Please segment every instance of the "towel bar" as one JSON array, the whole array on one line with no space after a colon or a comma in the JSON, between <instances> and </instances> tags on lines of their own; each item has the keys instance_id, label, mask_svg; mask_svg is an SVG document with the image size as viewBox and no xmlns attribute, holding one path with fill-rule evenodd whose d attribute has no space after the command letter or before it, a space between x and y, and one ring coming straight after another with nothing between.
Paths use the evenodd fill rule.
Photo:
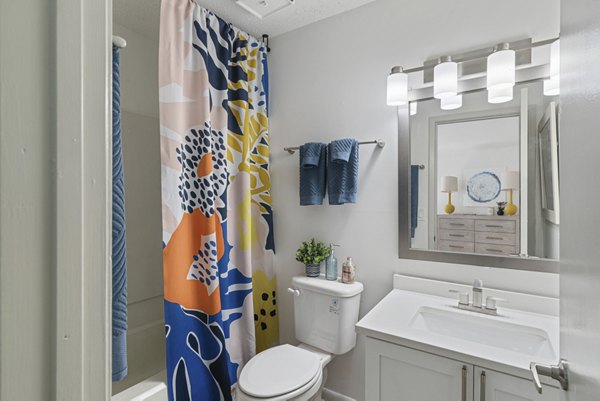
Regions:
<instances>
[{"instance_id":1,"label":"towel bar","mask_svg":"<svg viewBox=\"0 0 600 401\"><path fill-rule=\"evenodd\" d=\"M368 141L364 141L358 142L359 145L374 144L376 144L378 148L382 148L386 145L385 141L381 140L382 139L378 139L376 140ZM295 146L297 147L286 147L285 146L284 151L286 151L290 154L294 154L296 150L299 150L300 146Z\"/></svg>"}]
</instances>

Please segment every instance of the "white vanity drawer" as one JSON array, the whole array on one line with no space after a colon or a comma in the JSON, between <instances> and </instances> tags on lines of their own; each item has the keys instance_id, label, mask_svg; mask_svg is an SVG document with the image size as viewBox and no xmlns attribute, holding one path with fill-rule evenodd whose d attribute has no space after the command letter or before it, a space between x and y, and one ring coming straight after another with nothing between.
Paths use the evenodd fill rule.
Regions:
<instances>
[{"instance_id":1,"label":"white vanity drawer","mask_svg":"<svg viewBox=\"0 0 600 401\"><path fill-rule=\"evenodd\" d=\"M495 220L475 220L475 231L501 232L508 233L515 233L516 229L516 220L501 220L497 219Z\"/></svg>"},{"instance_id":2,"label":"white vanity drawer","mask_svg":"<svg viewBox=\"0 0 600 401\"><path fill-rule=\"evenodd\" d=\"M440 240L438 242L438 250L450 251L455 252L470 252L470 253L474 252L475 247L473 242L456 241Z\"/></svg>"},{"instance_id":3,"label":"white vanity drawer","mask_svg":"<svg viewBox=\"0 0 600 401\"><path fill-rule=\"evenodd\" d=\"M473 242L475 238L475 231L456 230L452 230L442 229L439 232L439 240L461 241L468 242Z\"/></svg>"},{"instance_id":4,"label":"white vanity drawer","mask_svg":"<svg viewBox=\"0 0 600 401\"><path fill-rule=\"evenodd\" d=\"M516 246L512 245L501 245L491 244L475 243L475 253L481 254L500 255L516 255L517 253Z\"/></svg>"},{"instance_id":5,"label":"white vanity drawer","mask_svg":"<svg viewBox=\"0 0 600 401\"><path fill-rule=\"evenodd\" d=\"M439 229L464 230L474 230L474 219L449 218L445 218L441 217L439 220Z\"/></svg>"},{"instance_id":6,"label":"white vanity drawer","mask_svg":"<svg viewBox=\"0 0 600 401\"><path fill-rule=\"evenodd\" d=\"M491 232L475 232L475 242L485 244L509 245L516 246L516 235L511 233Z\"/></svg>"}]
</instances>

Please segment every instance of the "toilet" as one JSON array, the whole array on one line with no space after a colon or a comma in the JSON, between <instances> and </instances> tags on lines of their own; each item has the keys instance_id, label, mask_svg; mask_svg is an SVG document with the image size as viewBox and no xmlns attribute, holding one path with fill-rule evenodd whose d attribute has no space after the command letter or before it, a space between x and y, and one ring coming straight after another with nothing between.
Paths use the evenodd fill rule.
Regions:
<instances>
[{"instance_id":1,"label":"toilet","mask_svg":"<svg viewBox=\"0 0 600 401\"><path fill-rule=\"evenodd\" d=\"M236 394L238 401L320 401L323 387L327 377L327 366L334 356L343 354L353 349L356 343L355 325L358 319L360 297L363 290L363 283L356 282L349 284L317 278L299 276L292 278L292 287L287 289L294 296L295 337L301 343L297 346L285 344L268 349L254 356L242 369L238 383Z\"/></svg>"}]
</instances>

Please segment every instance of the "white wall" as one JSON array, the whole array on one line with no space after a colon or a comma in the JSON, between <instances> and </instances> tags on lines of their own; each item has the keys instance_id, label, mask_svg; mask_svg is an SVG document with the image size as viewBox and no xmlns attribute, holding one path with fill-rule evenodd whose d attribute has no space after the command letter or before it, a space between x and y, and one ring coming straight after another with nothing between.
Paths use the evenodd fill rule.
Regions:
<instances>
[{"instance_id":1,"label":"white wall","mask_svg":"<svg viewBox=\"0 0 600 401\"><path fill-rule=\"evenodd\" d=\"M56 137L54 104L56 100L54 61L54 42L55 1L34 0L25 2L0 1L0 253L0 399L13 401L54 400L55 386L53 372L54 365L55 327L54 295L56 258L55 245L55 146Z\"/></svg>"},{"instance_id":2,"label":"white wall","mask_svg":"<svg viewBox=\"0 0 600 401\"><path fill-rule=\"evenodd\" d=\"M361 317L392 288L392 276L395 272L465 283L481 277L487 286L551 296L558 296L558 280L556 275L491 268L411 261L398 258L397 163L397 125L395 109L385 105L385 78L393 65L414 66L433 56L494 44L500 41L532 36L538 40L557 36L559 20L559 1L505 1L500 8L494 0L472 0L460 2L379 0L371 4L274 38L270 55L272 178L277 253L275 263L277 269L282 341L294 343L292 300L285 290L289 286L291 277L302 273L303 267L294 260L294 252L301 241L313 236L326 242L333 241L343 246L336 252L340 260L351 254L358 266L358 279L366 284L361 307ZM361 148L359 198L356 205L298 207L298 155L291 156L281 150L285 146L298 145L308 141L325 141L346 136L364 140L378 138L386 140L387 146L381 150L366 146ZM327 387L359 400L364 400L364 343L360 338L355 350L333 360Z\"/></svg>"},{"instance_id":3,"label":"white wall","mask_svg":"<svg viewBox=\"0 0 600 401\"><path fill-rule=\"evenodd\" d=\"M112 30L127 40L127 47L121 50L121 87L122 131L126 207L128 291L128 375L124 380L113 384L114 394L165 368L165 350L163 308L163 284L161 232L160 152L158 106L158 38L147 37L116 23Z\"/></svg>"}]
</instances>

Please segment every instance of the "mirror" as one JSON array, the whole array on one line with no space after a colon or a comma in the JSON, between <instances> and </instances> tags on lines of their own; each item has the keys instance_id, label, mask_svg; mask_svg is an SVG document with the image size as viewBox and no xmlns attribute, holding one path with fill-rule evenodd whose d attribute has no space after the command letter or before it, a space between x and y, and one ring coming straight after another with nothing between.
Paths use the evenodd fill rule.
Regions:
<instances>
[{"instance_id":1,"label":"mirror","mask_svg":"<svg viewBox=\"0 0 600 401\"><path fill-rule=\"evenodd\" d=\"M544 96L543 81L538 80L515 85L512 100L498 104L488 102L488 91L484 89L463 93L462 106L453 110L441 110L439 100L431 98L410 103L408 125L407 152L400 146L400 177L405 177L409 197L406 209L399 211L406 226L401 226L401 258L403 252L412 259L421 259L549 271L555 268L552 262L559 259L559 214L557 104L559 96Z\"/></svg>"}]
</instances>

